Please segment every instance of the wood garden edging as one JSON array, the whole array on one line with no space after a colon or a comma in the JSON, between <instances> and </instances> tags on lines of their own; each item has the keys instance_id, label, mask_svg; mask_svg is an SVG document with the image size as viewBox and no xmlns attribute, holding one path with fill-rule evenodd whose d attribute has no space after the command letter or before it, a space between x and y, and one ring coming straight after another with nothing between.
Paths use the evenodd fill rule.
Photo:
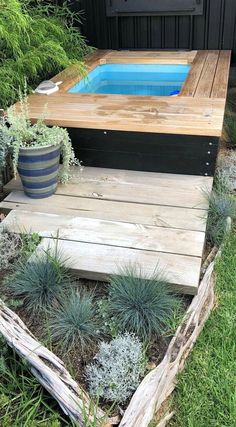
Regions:
<instances>
[{"instance_id":1,"label":"wood garden edging","mask_svg":"<svg viewBox=\"0 0 236 427\"><path fill-rule=\"evenodd\" d=\"M154 415L162 409L164 403L174 390L177 380L177 374L183 370L185 362L205 323L214 305L214 267L216 260L221 254L222 247L216 252L214 247L211 253L215 258L211 260L211 255L207 258L208 266L204 265L205 273L200 283L198 293L193 299L182 322L171 341L164 358L158 366L145 377L135 392L118 427L147 427L153 419ZM73 379L65 368L63 362L55 355L35 339L21 319L0 300L0 332L4 337L9 345L22 357L27 361L33 374L38 380L57 401L65 413L81 427L85 427L85 418L94 422L94 415L91 415L91 408L92 404L88 396ZM107 421L106 427L112 426L102 409L97 408L96 417L99 425ZM156 427L165 427L173 415L172 411L164 415ZM230 217L227 221L227 232L231 227Z\"/></svg>"},{"instance_id":2,"label":"wood garden edging","mask_svg":"<svg viewBox=\"0 0 236 427\"><path fill-rule=\"evenodd\" d=\"M67 415L81 427L85 427L84 418L93 421L94 417L90 412L92 406L88 396L73 379L69 373L65 368L63 363L58 357L37 341L26 326L21 320L18 315L8 308L2 300L0 300L0 332L6 340L10 347L14 348L18 355L26 360L30 367L31 371L41 384L57 401L66 415ZM96 414L97 419L105 419L105 413L99 408Z\"/></svg>"}]
</instances>

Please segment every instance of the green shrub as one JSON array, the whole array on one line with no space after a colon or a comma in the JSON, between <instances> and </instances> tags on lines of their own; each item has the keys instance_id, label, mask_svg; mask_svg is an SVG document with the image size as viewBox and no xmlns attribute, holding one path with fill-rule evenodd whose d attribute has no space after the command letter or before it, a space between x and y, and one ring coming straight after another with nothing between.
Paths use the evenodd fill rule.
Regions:
<instances>
[{"instance_id":1,"label":"green shrub","mask_svg":"<svg viewBox=\"0 0 236 427\"><path fill-rule=\"evenodd\" d=\"M120 270L119 274L111 277L110 282L109 294L111 303L111 308L120 326L122 331L127 331L132 332L144 339L149 338L153 333L161 334L169 323L171 319L176 307L179 303L178 299L172 292L170 286L161 273L157 270L152 276L144 278L140 267L136 266L134 267L126 267Z\"/></svg>"},{"instance_id":2,"label":"green shrub","mask_svg":"<svg viewBox=\"0 0 236 427\"><path fill-rule=\"evenodd\" d=\"M72 289L70 293L62 297L60 306L54 310L50 323L51 327L51 337L53 341L57 342L64 351L67 351L74 347L79 346L82 351L84 351L86 347L98 338L98 328L92 294L88 293L82 293L77 290Z\"/></svg>"},{"instance_id":3,"label":"green shrub","mask_svg":"<svg viewBox=\"0 0 236 427\"><path fill-rule=\"evenodd\" d=\"M236 115L234 111L230 108L231 109L226 110L224 121L224 130L227 142L228 142L230 146L236 146Z\"/></svg>"},{"instance_id":4,"label":"green shrub","mask_svg":"<svg viewBox=\"0 0 236 427\"><path fill-rule=\"evenodd\" d=\"M102 335L105 336L114 338L118 336L120 332L120 327L118 322L112 311L110 305L110 299L105 297L103 298L98 299L97 304L97 310L98 316L100 320L100 325L99 329Z\"/></svg>"},{"instance_id":5,"label":"green shrub","mask_svg":"<svg viewBox=\"0 0 236 427\"><path fill-rule=\"evenodd\" d=\"M27 233L21 235L22 243L23 243L22 254L25 258L29 257L35 251L41 240L41 238L38 233L34 232L29 234Z\"/></svg>"},{"instance_id":6,"label":"green shrub","mask_svg":"<svg viewBox=\"0 0 236 427\"><path fill-rule=\"evenodd\" d=\"M69 272L65 265L63 258L57 249L54 254L50 254L48 250L39 254L28 262L21 260L18 265L14 274L8 279L8 286L13 296L22 298L26 307L30 313L37 313L38 311L50 309L55 302L59 300L61 294L64 289L70 286L70 277Z\"/></svg>"},{"instance_id":7,"label":"green shrub","mask_svg":"<svg viewBox=\"0 0 236 427\"><path fill-rule=\"evenodd\" d=\"M50 77L69 65L81 60L88 50L86 43L79 30L80 20L78 14L71 13L68 6L68 1L63 1L63 6L59 6L50 1L36 0L32 1L28 0L1 0L0 15L0 108L5 108L16 100L18 94L19 88L23 89L26 77L29 86L34 87L42 80Z\"/></svg>"},{"instance_id":8,"label":"green shrub","mask_svg":"<svg viewBox=\"0 0 236 427\"><path fill-rule=\"evenodd\" d=\"M145 359L142 345L138 338L131 334L125 332L124 336L119 336L109 343L104 342L100 343L99 350L95 357L95 363L86 367L86 373L90 394L95 397L118 403L125 403L139 385L141 378L144 374L145 368Z\"/></svg>"}]
</instances>

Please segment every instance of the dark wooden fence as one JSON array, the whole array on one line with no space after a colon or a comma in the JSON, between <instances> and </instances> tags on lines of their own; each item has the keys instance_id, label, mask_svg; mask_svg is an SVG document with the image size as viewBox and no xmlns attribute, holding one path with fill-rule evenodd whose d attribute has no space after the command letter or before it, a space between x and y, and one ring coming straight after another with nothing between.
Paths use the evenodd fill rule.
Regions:
<instances>
[{"instance_id":1,"label":"dark wooden fence","mask_svg":"<svg viewBox=\"0 0 236 427\"><path fill-rule=\"evenodd\" d=\"M204 14L200 16L135 16L112 18L106 16L106 0L80 0L80 2L75 1L73 6L75 10L84 10L83 17L83 31L90 44L96 47L106 49L110 48L115 49L194 49L232 49L234 54L234 59L236 62L236 0L204 0Z\"/></svg>"}]
</instances>

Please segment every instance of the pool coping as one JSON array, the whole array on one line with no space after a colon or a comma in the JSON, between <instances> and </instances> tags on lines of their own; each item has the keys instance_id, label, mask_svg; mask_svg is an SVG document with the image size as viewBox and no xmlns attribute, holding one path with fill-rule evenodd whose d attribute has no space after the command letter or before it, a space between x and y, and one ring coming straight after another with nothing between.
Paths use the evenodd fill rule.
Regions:
<instances>
[{"instance_id":1,"label":"pool coping","mask_svg":"<svg viewBox=\"0 0 236 427\"><path fill-rule=\"evenodd\" d=\"M69 67L52 79L55 82L62 81L59 91L49 96L33 94L29 97L29 108L31 121L35 121L45 115L45 105L47 105L45 121L48 125L57 125L71 128L94 129L104 129L109 131L146 132L164 134L212 136L220 137L222 132L224 114L230 65L231 51L208 50L204 51L125 51L97 50L87 57L85 61L87 71L91 71L100 64L115 63L170 64L191 64L191 69L178 97L153 96L116 95L90 94L71 94L66 91L84 76L79 76L77 64Z\"/></svg>"}]
</instances>

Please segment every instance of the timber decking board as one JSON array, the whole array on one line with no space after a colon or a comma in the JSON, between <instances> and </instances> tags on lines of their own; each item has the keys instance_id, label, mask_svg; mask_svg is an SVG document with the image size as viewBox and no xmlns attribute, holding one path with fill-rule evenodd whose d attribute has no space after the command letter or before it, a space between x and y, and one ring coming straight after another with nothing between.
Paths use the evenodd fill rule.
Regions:
<instances>
[{"instance_id":1,"label":"timber decking board","mask_svg":"<svg viewBox=\"0 0 236 427\"><path fill-rule=\"evenodd\" d=\"M211 98L215 98L217 99L221 98L226 100L228 84L228 78L230 66L231 51L221 51L219 56L218 65L217 67L214 81L211 96Z\"/></svg>"},{"instance_id":2,"label":"timber decking board","mask_svg":"<svg viewBox=\"0 0 236 427\"><path fill-rule=\"evenodd\" d=\"M200 231L205 231L205 224L206 210L200 210L178 207L155 205L151 205L114 201L110 201L98 199L80 198L70 196L54 195L48 199L46 204L43 209L44 213L51 213L65 215L73 215L90 218L98 218L106 220L135 223L139 223L145 225L153 225L161 227L165 227L176 228L185 230ZM31 199L26 196L23 191L13 191L0 203L0 207L6 211L13 210L26 210L32 212L39 212L41 208L41 201L36 199Z\"/></svg>"},{"instance_id":3,"label":"timber decking board","mask_svg":"<svg viewBox=\"0 0 236 427\"><path fill-rule=\"evenodd\" d=\"M160 205L181 207L195 209L207 209L207 200L203 196L203 192L209 190L212 184L212 177L201 177L180 175L156 173L151 173L150 183L148 177L150 173L145 172L141 172L143 181L139 180L135 181L138 173L134 171L129 171L129 180L125 180L119 179L125 171L118 171L117 175L113 174L119 178L113 180L109 179L105 172L100 174L100 179L92 181L89 177L89 171L94 169L99 172L99 168L84 168L85 176L79 172L77 178L75 174L69 185L59 185L55 194L67 196L72 195L75 197L116 201L137 203L153 205ZM22 190L22 185L19 178L11 180L5 187L5 190L9 192L17 190ZM88 178L85 177L87 172ZM153 178L156 174L156 179Z\"/></svg>"},{"instance_id":4,"label":"timber decking board","mask_svg":"<svg viewBox=\"0 0 236 427\"><path fill-rule=\"evenodd\" d=\"M142 97L119 95L114 96L94 94L64 94L58 93L48 97L45 101L45 95L32 94L29 99L29 108L31 120L35 121L41 116L45 110L45 102L47 102L47 111L45 123L49 125L59 125L72 128L99 129L129 131L134 131L154 133L181 134L187 135L220 136L222 130L224 106L225 104L224 100L218 99L212 100L211 98L203 100L197 98L181 97Z\"/></svg>"},{"instance_id":5,"label":"timber decking board","mask_svg":"<svg viewBox=\"0 0 236 427\"><path fill-rule=\"evenodd\" d=\"M67 263L70 268L78 272L79 276L88 279L106 281L111 274L119 273L119 268L130 263L131 265L136 264L140 265L142 272L146 275L151 275L155 270L158 267L165 272L169 280L179 292L190 294L196 294L198 286L201 263L201 258L197 257L187 256L150 251L138 250L127 248L110 246L68 241L69 240L60 240L58 247L68 260ZM51 248L55 248L55 240L44 238L38 250L47 250Z\"/></svg>"},{"instance_id":6,"label":"timber decking board","mask_svg":"<svg viewBox=\"0 0 236 427\"><path fill-rule=\"evenodd\" d=\"M63 240L77 241L85 243L106 244L110 246L125 247L143 250L151 250L157 252L162 252L201 257L205 236L204 232L199 232L180 229L174 229L165 227L151 226L121 222L109 221L102 219L95 219L73 216L33 212L23 211L11 211L5 221L5 226L13 232L22 232L19 224L24 224L23 231L27 233L35 232L44 237L56 237L59 229L59 238ZM188 243L191 242L191 247Z\"/></svg>"},{"instance_id":7,"label":"timber decking board","mask_svg":"<svg viewBox=\"0 0 236 427\"><path fill-rule=\"evenodd\" d=\"M107 50L95 52L88 57L86 61L88 72L100 64L113 63L148 63L191 64L191 69L189 75L183 87L181 95L176 97L158 97L90 94L71 94L66 91L82 78L76 66L72 66L54 77L54 81L63 81L59 91L49 96L33 94L29 97L30 117L33 122L45 115L45 104L47 104L46 124L75 128L100 129L127 131L133 131L175 134L211 136L221 137L230 61L230 51L193 51L189 52L183 51L174 52L158 51L115 51ZM221 88L219 89L219 80Z\"/></svg>"},{"instance_id":8,"label":"timber decking board","mask_svg":"<svg viewBox=\"0 0 236 427\"><path fill-rule=\"evenodd\" d=\"M202 98L207 98L207 99L211 97L212 89L216 72L216 71L218 64L219 55L220 51L209 51L206 59L204 65L201 75L200 81L199 82L195 93L195 97Z\"/></svg>"},{"instance_id":9,"label":"timber decking board","mask_svg":"<svg viewBox=\"0 0 236 427\"><path fill-rule=\"evenodd\" d=\"M201 75L207 56L208 51L199 51L195 57L193 64L195 66L192 66L190 70L186 80L181 91L181 96L193 97L195 94Z\"/></svg>"},{"instance_id":10,"label":"timber decking board","mask_svg":"<svg viewBox=\"0 0 236 427\"><path fill-rule=\"evenodd\" d=\"M120 264L135 263L141 264L144 274L151 274L158 264L167 273L172 284L179 292L196 294L200 273L202 251L204 246L207 211L208 206L204 191L211 191L213 179L209 177L191 176L91 168L85 168L82 173L75 167L72 171L72 182L64 186L59 185L57 194L46 200L35 200L27 198L20 189L19 180L13 180L5 187L10 191L14 190L0 205L0 210L14 208L2 224L14 231L37 231L43 236L42 247L54 246L54 238L59 230L59 243L66 256L70 256L71 268L78 271L80 276L96 280L105 280L110 274L115 273Z\"/></svg>"}]
</instances>

